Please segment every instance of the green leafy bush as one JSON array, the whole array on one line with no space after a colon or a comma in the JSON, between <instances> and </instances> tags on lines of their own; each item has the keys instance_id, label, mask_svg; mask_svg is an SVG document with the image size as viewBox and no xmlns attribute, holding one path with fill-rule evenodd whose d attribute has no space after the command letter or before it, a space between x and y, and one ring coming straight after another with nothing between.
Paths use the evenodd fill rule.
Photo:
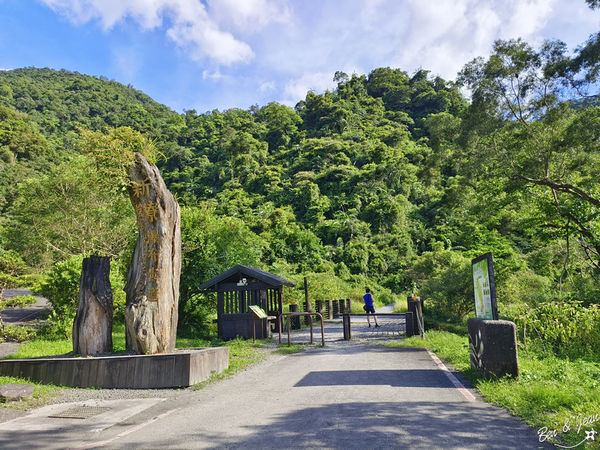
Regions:
<instances>
[{"instance_id":1,"label":"green leafy bush","mask_svg":"<svg viewBox=\"0 0 600 450\"><path fill-rule=\"evenodd\" d=\"M419 287L419 292L428 306L428 312L439 318L447 318L455 320L461 320L474 308L473 289L471 274L471 263L470 259L457 252L443 249L436 245L433 251L424 253L416 259L412 267L406 271L406 276Z\"/></svg>"},{"instance_id":2,"label":"green leafy bush","mask_svg":"<svg viewBox=\"0 0 600 450\"><path fill-rule=\"evenodd\" d=\"M17 296L10 298L4 298L0 297L0 308L11 307L24 307L35 304L37 300L34 296L28 295L20 295L22 296Z\"/></svg>"},{"instance_id":3,"label":"green leafy bush","mask_svg":"<svg viewBox=\"0 0 600 450\"><path fill-rule=\"evenodd\" d=\"M47 280L41 285L41 294L49 300L57 317L62 319L68 317L73 318L77 310L79 299L79 289L83 258L80 254L72 257L68 260L56 263L48 275Z\"/></svg>"},{"instance_id":4,"label":"green leafy bush","mask_svg":"<svg viewBox=\"0 0 600 450\"><path fill-rule=\"evenodd\" d=\"M30 340L36 336L36 332L33 328L26 326L14 325L9 326L2 326L2 336L5 341L21 342L25 342Z\"/></svg>"},{"instance_id":5,"label":"green leafy bush","mask_svg":"<svg viewBox=\"0 0 600 450\"><path fill-rule=\"evenodd\" d=\"M546 302L533 307L522 306L519 310L513 309L511 319L517 324L519 336L522 344L526 350L542 354L553 354L560 357L575 358L600 358L600 305L583 306L581 302Z\"/></svg>"}]
</instances>

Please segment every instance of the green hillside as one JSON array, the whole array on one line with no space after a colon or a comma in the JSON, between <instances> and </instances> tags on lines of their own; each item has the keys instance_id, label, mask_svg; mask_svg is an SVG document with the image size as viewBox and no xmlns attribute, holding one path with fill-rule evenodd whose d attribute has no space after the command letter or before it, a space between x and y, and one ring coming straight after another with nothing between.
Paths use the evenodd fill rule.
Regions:
<instances>
[{"instance_id":1,"label":"green hillside","mask_svg":"<svg viewBox=\"0 0 600 450\"><path fill-rule=\"evenodd\" d=\"M0 72L0 269L6 284L20 284L34 273L55 274L71 266L76 274L81 256L95 252L112 255L117 287L122 281L136 235L133 212L121 190L91 155L102 145L132 148L150 143L157 151L162 175L182 206L184 262L181 291L182 320L202 320L210 315L211 301L198 294L196 286L235 263L254 265L295 280L309 276L312 297L358 296L368 284L383 303L417 290L427 298L432 316L460 321L473 309L470 259L488 251L494 253L501 313L519 315L523 305L578 300L585 306L598 303L600 251L598 122L600 111L592 102L573 109L559 88L559 75L548 73L548 80L533 81L515 96L506 89L510 80L549 66L542 53L519 41L499 42L492 57L475 61L464 68L459 81L474 93L468 101L455 84L421 70L411 75L398 69L379 68L366 75L335 73L336 90L322 94L309 93L293 108L274 103L247 109L177 114L137 90L105 79L51 69L24 69ZM509 61L530 52L528 64L511 65ZM541 94L538 88L545 83L556 87ZM300 299L301 292L291 292L288 299ZM498 61L505 61L505 70L496 70Z\"/></svg>"}]
</instances>

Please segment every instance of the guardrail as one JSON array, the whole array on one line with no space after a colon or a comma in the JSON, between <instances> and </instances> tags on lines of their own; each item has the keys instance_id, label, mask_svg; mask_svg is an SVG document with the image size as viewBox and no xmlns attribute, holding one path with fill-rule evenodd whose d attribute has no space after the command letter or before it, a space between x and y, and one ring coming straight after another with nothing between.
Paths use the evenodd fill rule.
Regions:
<instances>
[{"instance_id":1,"label":"guardrail","mask_svg":"<svg viewBox=\"0 0 600 450\"><path fill-rule=\"evenodd\" d=\"M313 344L314 343L313 334L313 328L312 315L317 316L320 320L322 339L322 346L325 346L324 333L323 317L321 313L313 312L289 312L287 313L283 312L278 316L279 326L279 345L282 341L281 335L282 336L281 332L283 325L283 316L288 316L287 321L288 342L288 346L292 345L291 344L290 321L291 317L296 317L305 316L309 317L310 333L310 343Z\"/></svg>"}]
</instances>

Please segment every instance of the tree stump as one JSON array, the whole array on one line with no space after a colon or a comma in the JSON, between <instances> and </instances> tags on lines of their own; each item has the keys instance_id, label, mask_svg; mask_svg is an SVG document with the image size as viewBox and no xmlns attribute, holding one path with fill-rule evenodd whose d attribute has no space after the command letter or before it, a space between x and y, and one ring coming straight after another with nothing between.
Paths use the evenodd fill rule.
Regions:
<instances>
[{"instance_id":1,"label":"tree stump","mask_svg":"<svg viewBox=\"0 0 600 450\"><path fill-rule=\"evenodd\" d=\"M130 198L136 213L139 231L138 238L129 271L125 289L126 295L126 306L125 313L127 349L140 354L150 354L170 352L174 351L178 317L179 284L181 268L181 245L180 212L177 201L167 188L156 166L150 164L139 152L135 158L135 163L130 169L129 174L131 181L129 190Z\"/></svg>"},{"instance_id":2,"label":"tree stump","mask_svg":"<svg viewBox=\"0 0 600 450\"><path fill-rule=\"evenodd\" d=\"M111 353L113 348L112 339L113 307L112 291L109 278L110 268L110 257L92 256L83 260L82 272L80 280L79 303L73 326L73 352L86 356L107 353Z\"/></svg>"}]
</instances>

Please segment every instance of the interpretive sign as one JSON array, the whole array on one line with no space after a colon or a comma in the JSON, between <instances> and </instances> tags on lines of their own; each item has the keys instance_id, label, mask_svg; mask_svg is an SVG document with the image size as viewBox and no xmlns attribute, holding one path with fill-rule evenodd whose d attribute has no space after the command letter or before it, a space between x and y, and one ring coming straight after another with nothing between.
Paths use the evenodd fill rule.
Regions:
<instances>
[{"instance_id":1,"label":"interpretive sign","mask_svg":"<svg viewBox=\"0 0 600 450\"><path fill-rule=\"evenodd\" d=\"M492 253L487 253L472 260L472 264L475 304L476 314L477 318L492 320L497 320L498 316L494 275Z\"/></svg>"},{"instance_id":2,"label":"interpretive sign","mask_svg":"<svg viewBox=\"0 0 600 450\"><path fill-rule=\"evenodd\" d=\"M249 308L254 314L258 319L264 319L268 317L266 313L263 309L258 306L254 305L250 305Z\"/></svg>"}]
</instances>

